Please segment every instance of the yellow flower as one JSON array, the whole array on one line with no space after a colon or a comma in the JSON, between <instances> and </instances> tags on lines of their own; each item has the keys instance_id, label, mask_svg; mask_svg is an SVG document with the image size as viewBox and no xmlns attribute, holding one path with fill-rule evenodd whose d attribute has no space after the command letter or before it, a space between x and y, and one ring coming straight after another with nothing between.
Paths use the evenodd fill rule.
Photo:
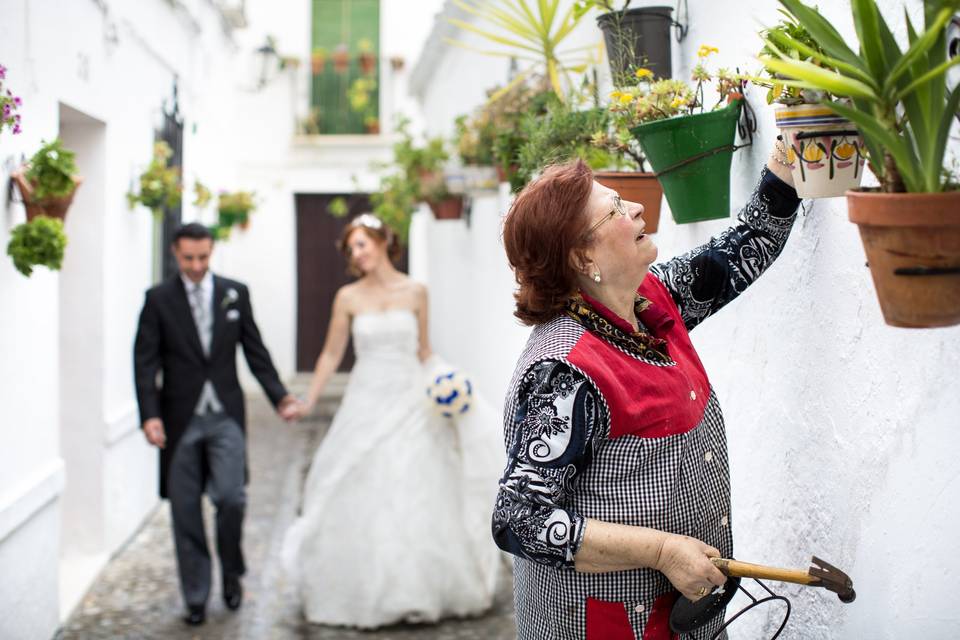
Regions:
<instances>
[{"instance_id":1,"label":"yellow flower","mask_svg":"<svg viewBox=\"0 0 960 640\"><path fill-rule=\"evenodd\" d=\"M675 109L679 108L684 105L684 100L679 97L675 97L671 103L671 107Z\"/></svg>"},{"instance_id":2,"label":"yellow flower","mask_svg":"<svg viewBox=\"0 0 960 640\"><path fill-rule=\"evenodd\" d=\"M636 70L635 75L638 79L652 78L654 74L651 70L644 68L640 68Z\"/></svg>"},{"instance_id":3,"label":"yellow flower","mask_svg":"<svg viewBox=\"0 0 960 640\"><path fill-rule=\"evenodd\" d=\"M623 94L619 91L614 90L616 91L612 91L609 95L610 100L619 100Z\"/></svg>"},{"instance_id":4,"label":"yellow flower","mask_svg":"<svg viewBox=\"0 0 960 640\"><path fill-rule=\"evenodd\" d=\"M714 53L718 53L718 48L707 45L701 45L699 49L697 54L700 59L705 58Z\"/></svg>"},{"instance_id":5,"label":"yellow flower","mask_svg":"<svg viewBox=\"0 0 960 640\"><path fill-rule=\"evenodd\" d=\"M633 99L633 96L629 94L623 94L619 96L619 101L621 105L627 105L631 103Z\"/></svg>"}]
</instances>

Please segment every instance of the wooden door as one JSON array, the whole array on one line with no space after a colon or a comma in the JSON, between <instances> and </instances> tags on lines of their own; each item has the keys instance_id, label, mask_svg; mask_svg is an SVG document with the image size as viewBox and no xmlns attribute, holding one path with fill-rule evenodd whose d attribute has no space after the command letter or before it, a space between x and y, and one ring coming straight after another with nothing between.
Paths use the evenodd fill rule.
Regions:
<instances>
[{"instance_id":1,"label":"wooden door","mask_svg":"<svg viewBox=\"0 0 960 640\"><path fill-rule=\"evenodd\" d=\"M339 288L353 279L347 272L347 260L335 245L342 231L351 218L370 209L367 194L295 194L296 213L298 298L297 313L297 371L312 371L323 346L331 314L333 298ZM327 206L336 197L346 197L349 212L346 217L336 218L328 213ZM348 371L353 367L354 355L351 343L338 370ZM406 271L406 249L397 268Z\"/></svg>"}]
</instances>

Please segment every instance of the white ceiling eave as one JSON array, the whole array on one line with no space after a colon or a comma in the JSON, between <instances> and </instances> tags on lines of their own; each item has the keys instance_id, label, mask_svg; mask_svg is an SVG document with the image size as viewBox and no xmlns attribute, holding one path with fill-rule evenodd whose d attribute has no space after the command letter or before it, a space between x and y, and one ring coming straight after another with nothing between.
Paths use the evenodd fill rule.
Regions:
<instances>
[{"instance_id":1,"label":"white ceiling eave","mask_svg":"<svg viewBox=\"0 0 960 640\"><path fill-rule=\"evenodd\" d=\"M434 18L434 24L422 48L419 56L410 73L409 85L409 92L411 96L422 99L427 88L446 51L453 45L444 42L444 38L456 38L461 30L449 22L448 18L454 18L470 22L472 16L457 6L450 0L446 0L441 10Z\"/></svg>"}]
</instances>

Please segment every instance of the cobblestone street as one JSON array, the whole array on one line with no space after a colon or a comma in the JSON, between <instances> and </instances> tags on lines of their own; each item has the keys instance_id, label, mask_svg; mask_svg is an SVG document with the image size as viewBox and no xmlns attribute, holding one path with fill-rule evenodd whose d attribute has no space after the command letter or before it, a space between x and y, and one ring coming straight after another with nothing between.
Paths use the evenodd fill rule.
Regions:
<instances>
[{"instance_id":1,"label":"cobblestone street","mask_svg":"<svg viewBox=\"0 0 960 640\"><path fill-rule=\"evenodd\" d=\"M312 453L322 438L336 407L336 396L331 396L320 408L314 419L297 425L286 425L275 415L261 393L257 393L248 398L251 478L244 535L247 572L243 582L245 593L242 609L232 613L224 607L220 591L219 568L214 568L214 587L208 605L206 625L192 629L181 620L184 612L177 581L167 501L161 502L134 538L114 557L57 635L58 640L81 640L111 638L295 639L328 640L338 639L397 640L491 640L515 638L509 571L505 570L494 608L486 615L477 619L445 621L436 625L400 625L373 632L310 625L303 619L293 585L285 581L279 559L283 533L296 514L300 500L301 485ZM211 505L205 504L208 538L213 534Z\"/></svg>"}]
</instances>

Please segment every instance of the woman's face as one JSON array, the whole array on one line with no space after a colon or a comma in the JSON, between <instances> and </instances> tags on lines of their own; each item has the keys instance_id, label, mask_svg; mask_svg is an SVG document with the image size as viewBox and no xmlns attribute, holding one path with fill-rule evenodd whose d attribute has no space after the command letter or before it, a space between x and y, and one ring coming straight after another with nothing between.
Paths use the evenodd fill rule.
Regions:
<instances>
[{"instance_id":1,"label":"woman's face","mask_svg":"<svg viewBox=\"0 0 960 640\"><path fill-rule=\"evenodd\" d=\"M642 216L644 209L642 204L621 200L617 192L594 181L584 214L589 218L592 231L587 255L601 274L602 281L615 287L620 286L634 290L640 285L651 264L657 259L658 249L652 240L644 231L646 224ZM587 277L592 278L593 274L589 273Z\"/></svg>"},{"instance_id":2,"label":"woman's face","mask_svg":"<svg viewBox=\"0 0 960 640\"><path fill-rule=\"evenodd\" d=\"M363 227L359 227L350 234L347 240L347 245L351 261L355 268L365 274L369 273L377 268L387 257L386 242L373 238Z\"/></svg>"}]
</instances>

